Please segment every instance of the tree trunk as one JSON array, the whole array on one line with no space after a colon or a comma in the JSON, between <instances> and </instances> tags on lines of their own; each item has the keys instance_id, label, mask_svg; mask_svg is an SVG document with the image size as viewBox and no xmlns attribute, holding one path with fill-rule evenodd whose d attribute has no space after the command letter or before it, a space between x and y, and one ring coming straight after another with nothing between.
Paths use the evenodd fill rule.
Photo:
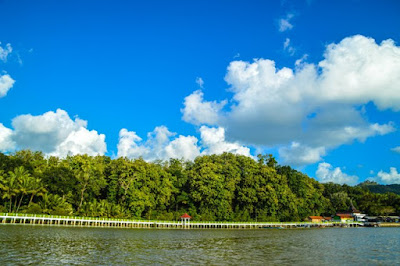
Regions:
<instances>
[{"instance_id":1,"label":"tree trunk","mask_svg":"<svg viewBox=\"0 0 400 266\"><path fill-rule=\"evenodd\" d=\"M18 213L18 211L21 205L24 195L23 193L22 195L19 202L16 212Z\"/></svg>"},{"instance_id":2,"label":"tree trunk","mask_svg":"<svg viewBox=\"0 0 400 266\"><path fill-rule=\"evenodd\" d=\"M83 201L84 197L84 193L86 189L86 184L85 186L81 191L81 196L80 203L77 210L79 212L81 208Z\"/></svg>"},{"instance_id":3,"label":"tree trunk","mask_svg":"<svg viewBox=\"0 0 400 266\"><path fill-rule=\"evenodd\" d=\"M14 205L14 210L16 210L18 198L16 195Z\"/></svg>"},{"instance_id":4,"label":"tree trunk","mask_svg":"<svg viewBox=\"0 0 400 266\"><path fill-rule=\"evenodd\" d=\"M30 206L35 195L35 194L32 193L31 198L30 196L30 200L28 206L29 207Z\"/></svg>"},{"instance_id":5,"label":"tree trunk","mask_svg":"<svg viewBox=\"0 0 400 266\"><path fill-rule=\"evenodd\" d=\"M10 196L10 202L9 213L11 213L12 209L12 196Z\"/></svg>"}]
</instances>

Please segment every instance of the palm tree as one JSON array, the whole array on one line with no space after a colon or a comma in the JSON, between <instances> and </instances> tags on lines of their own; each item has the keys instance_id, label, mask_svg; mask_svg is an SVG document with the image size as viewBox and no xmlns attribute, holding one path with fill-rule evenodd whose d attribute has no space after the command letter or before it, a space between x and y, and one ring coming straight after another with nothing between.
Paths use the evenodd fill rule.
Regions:
<instances>
[{"instance_id":1,"label":"palm tree","mask_svg":"<svg viewBox=\"0 0 400 266\"><path fill-rule=\"evenodd\" d=\"M32 178L30 183L28 193L32 195L31 196L29 202L28 207L30 206L35 195L36 196L43 196L47 191L43 185L41 179L39 178Z\"/></svg>"},{"instance_id":2,"label":"palm tree","mask_svg":"<svg viewBox=\"0 0 400 266\"><path fill-rule=\"evenodd\" d=\"M0 170L0 191L2 191L1 197L3 198L3 199L7 197L7 195L6 194L8 189L7 184L6 176L3 170Z\"/></svg>"},{"instance_id":3,"label":"palm tree","mask_svg":"<svg viewBox=\"0 0 400 266\"><path fill-rule=\"evenodd\" d=\"M109 203L106 201L108 200L101 200L98 205L98 213L99 217L108 217L108 213L109 205L108 207Z\"/></svg>"},{"instance_id":4,"label":"palm tree","mask_svg":"<svg viewBox=\"0 0 400 266\"><path fill-rule=\"evenodd\" d=\"M17 213L20 207L24 196L28 194L28 192L29 186L31 182L30 180L33 178L27 170L22 166L19 167L15 168L13 172L9 171L9 176L10 178L15 180L16 182L17 187L15 192L17 194L21 193L21 195L18 206L16 210ZM15 203L16 206L17 201L17 197Z\"/></svg>"},{"instance_id":5,"label":"palm tree","mask_svg":"<svg viewBox=\"0 0 400 266\"><path fill-rule=\"evenodd\" d=\"M9 203L9 212L11 213L13 209L12 210L12 205L13 197L17 195L19 193L18 184L18 179L16 173L18 168L15 168L14 172L9 172L5 179L3 177L3 182L2 187L4 192L2 196L3 199L6 198L10 200ZM15 200L15 204L16 206L16 202Z\"/></svg>"},{"instance_id":6,"label":"palm tree","mask_svg":"<svg viewBox=\"0 0 400 266\"><path fill-rule=\"evenodd\" d=\"M51 194L47 193L44 193L42 197L42 201L39 202L39 205L42 209L44 213L49 213L53 210L58 207L61 207L66 203L64 199L58 195Z\"/></svg>"},{"instance_id":7,"label":"palm tree","mask_svg":"<svg viewBox=\"0 0 400 266\"><path fill-rule=\"evenodd\" d=\"M5 188L6 180L5 175L3 170L0 170L0 190L5 190Z\"/></svg>"}]
</instances>

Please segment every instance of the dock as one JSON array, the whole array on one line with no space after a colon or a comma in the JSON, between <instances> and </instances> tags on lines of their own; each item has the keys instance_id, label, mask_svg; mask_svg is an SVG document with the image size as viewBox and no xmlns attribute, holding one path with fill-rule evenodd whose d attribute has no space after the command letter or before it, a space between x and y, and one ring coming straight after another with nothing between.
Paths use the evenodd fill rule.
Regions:
<instances>
[{"instance_id":1,"label":"dock","mask_svg":"<svg viewBox=\"0 0 400 266\"><path fill-rule=\"evenodd\" d=\"M71 216L43 215L30 214L0 213L0 220L2 224L16 224L29 225L52 226L88 227L102 227L125 228L140 228L173 229L282 229L297 228L350 227L356 227L363 226L363 224L359 222L281 222L229 222L183 221L169 221L147 220L114 219L108 218L85 217Z\"/></svg>"}]
</instances>

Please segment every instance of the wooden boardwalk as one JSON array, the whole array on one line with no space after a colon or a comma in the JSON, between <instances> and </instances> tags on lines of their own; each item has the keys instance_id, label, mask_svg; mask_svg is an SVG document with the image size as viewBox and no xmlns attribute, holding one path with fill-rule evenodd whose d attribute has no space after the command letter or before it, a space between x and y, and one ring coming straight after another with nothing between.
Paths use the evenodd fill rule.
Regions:
<instances>
[{"instance_id":1,"label":"wooden boardwalk","mask_svg":"<svg viewBox=\"0 0 400 266\"><path fill-rule=\"evenodd\" d=\"M359 222L348 222L344 223L336 222L324 222L320 223L304 222L286 222L282 223L270 222L209 222L193 221L189 222L175 221L164 221L142 220L94 218L88 217L61 216L49 215L16 214L2 213L0 216L1 223L6 224L44 225L53 226L66 226L89 227L105 227L128 228L148 228L171 229L255 229L266 229L300 228L323 227L332 227L336 226L341 227L354 227L363 226L363 224Z\"/></svg>"}]
</instances>

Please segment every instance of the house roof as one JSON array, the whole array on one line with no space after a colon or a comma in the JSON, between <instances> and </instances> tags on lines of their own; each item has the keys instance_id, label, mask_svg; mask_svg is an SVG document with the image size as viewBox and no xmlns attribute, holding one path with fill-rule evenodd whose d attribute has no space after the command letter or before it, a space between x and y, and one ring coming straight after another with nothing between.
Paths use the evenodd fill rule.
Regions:
<instances>
[{"instance_id":1,"label":"house roof","mask_svg":"<svg viewBox=\"0 0 400 266\"><path fill-rule=\"evenodd\" d=\"M323 219L328 220L332 220L332 217L323 217Z\"/></svg>"},{"instance_id":2,"label":"house roof","mask_svg":"<svg viewBox=\"0 0 400 266\"><path fill-rule=\"evenodd\" d=\"M346 213L337 213L336 216L339 216L341 218L352 218L354 217L350 214Z\"/></svg>"},{"instance_id":3,"label":"house roof","mask_svg":"<svg viewBox=\"0 0 400 266\"><path fill-rule=\"evenodd\" d=\"M323 217L321 216L309 216L310 219L323 219Z\"/></svg>"},{"instance_id":4,"label":"house roof","mask_svg":"<svg viewBox=\"0 0 400 266\"><path fill-rule=\"evenodd\" d=\"M353 213L361 213L361 211L356 209L354 206L352 200L351 203L350 201L351 205L350 211Z\"/></svg>"},{"instance_id":5,"label":"house roof","mask_svg":"<svg viewBox=\"0 0 400 266\"><path fill-rule=\"evenodd\" d=\"M181 218L187 218L191 219L193 217L190 216L186 213L182 215Z\"/></svg>"}]
</instances>

